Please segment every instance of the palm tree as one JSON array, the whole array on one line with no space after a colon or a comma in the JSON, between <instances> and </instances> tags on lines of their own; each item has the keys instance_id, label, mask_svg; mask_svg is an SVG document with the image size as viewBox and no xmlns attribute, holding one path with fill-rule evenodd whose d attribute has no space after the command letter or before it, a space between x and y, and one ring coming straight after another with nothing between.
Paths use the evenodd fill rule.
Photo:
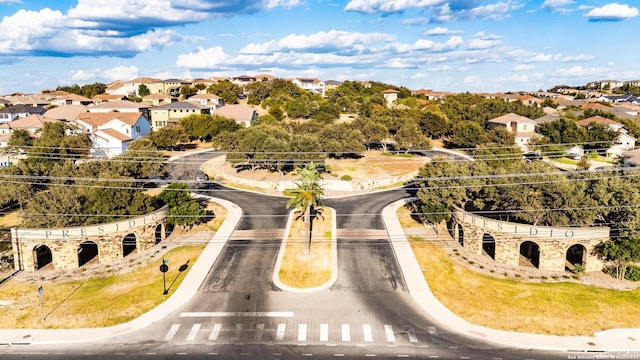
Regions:
<instances>
[{"instance_id":1,"label":"palm tree","mask_svg":"<svg viewBox=\"0 0 640 360\"><path fill-rule=\"evenodd\" d=\"M313 163L309 163L300 173L300 180L295 183L297 187L284 190L284 195L291 198L286 205L287 209L295 207L303 216L305 234L307 238L307 242L305 251L306 255L310 255L311 237L311 224L312 220L311 215L312 210L316 210L319 214L318 208L322 206L322 197L324 193L324 189L319 182L321 178L320 174L317 168Z\"/></svg>"}]
</instances>

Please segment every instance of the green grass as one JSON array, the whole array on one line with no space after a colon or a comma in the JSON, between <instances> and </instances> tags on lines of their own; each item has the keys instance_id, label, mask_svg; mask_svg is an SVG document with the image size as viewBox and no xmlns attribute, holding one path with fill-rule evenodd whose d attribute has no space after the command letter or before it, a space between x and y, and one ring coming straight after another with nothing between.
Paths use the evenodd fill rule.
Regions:
<instances>
[{"instance_id":1,"label":"green grass","mask_svg":"<svg viewBox=\"0 0 640 360\"><path fill-rule=\"evenodd\" d=\"M69 281L60 281L37 284L23 284L14 279L2 287L1 300L13 300L13 304L4 307L0 313L0 328L69 328L104 327L130 321L162 303L169 295L163 295L163 279L158 267L161 262L157 261L128 273L93 279L72 281L73 276L69 276ZM175 278L175 282L170 289L169 296L176 290L205 246L182 246L168 252L164 257L171 260L167 276L167 287ZM44 311L47 320L42 323L37 289L39 285L43 287ZM181 274L177 269L188 261L190 266Z\"/></svg>"},{"instance_id":2,"label":"green grass","mask_svg":"<svg viewBox=\"0 0 640 360\"><path fill-rule=\"evenodd\" d=\"M580 162L578 160L574 160L567 158L563 157L561 158L557 158L552 160L558 163L572 165L576 165Z\"/></svg>"}]
</instances>

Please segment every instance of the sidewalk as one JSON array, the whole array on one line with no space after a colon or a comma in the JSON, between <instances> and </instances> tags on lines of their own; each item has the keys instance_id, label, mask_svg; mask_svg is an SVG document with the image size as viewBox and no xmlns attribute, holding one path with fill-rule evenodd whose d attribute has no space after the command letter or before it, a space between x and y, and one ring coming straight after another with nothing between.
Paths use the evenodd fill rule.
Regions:
<instances>
[{"instance_id":1,"label":"sidewalk","mask_svg":"<svg viewBox=\"0 0 640 360\"><path fill-rule=\"evenodd\" d=\"M412 297L427 314L449 330L495 344L518 348L586 352L603 352L640 355L632 351L640 349L640 329L614 329L596 333L594 337L576 336L553 336L513 332L492 329L471 324L456 315L437 300L429 288L402 227L396 215L397 209L414 199L402 199L384 208L382 217L390 237L395 240L391 243L404 276L408 290Z\"/></svg>"}]
</instances>

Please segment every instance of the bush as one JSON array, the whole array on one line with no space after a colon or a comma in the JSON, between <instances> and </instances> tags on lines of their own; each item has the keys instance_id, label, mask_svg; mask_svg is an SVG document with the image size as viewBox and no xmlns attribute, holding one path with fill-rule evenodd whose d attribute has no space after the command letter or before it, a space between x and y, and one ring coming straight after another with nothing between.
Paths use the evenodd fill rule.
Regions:
<instances>
[{"instance_id":1,"label":"bush","mask_svg":"<svg viewBox=\"0 0 640 360\"><path fill-rule=\"evenodd\" d=\"M628 266L625 273L625 279L633 281L640 281L640 267L634 266Z\"/></svg>"},{"instance_id":2,"label":"bush","mask_svg":"<svg viewBox=\"0 0 640 360\"><path fill-rule=\"evenodd\" d=\"M344 181L350 181L352 180L352 176L347 174L345 175L343 175L340 179Z\"/></svg>"}]
</instances>

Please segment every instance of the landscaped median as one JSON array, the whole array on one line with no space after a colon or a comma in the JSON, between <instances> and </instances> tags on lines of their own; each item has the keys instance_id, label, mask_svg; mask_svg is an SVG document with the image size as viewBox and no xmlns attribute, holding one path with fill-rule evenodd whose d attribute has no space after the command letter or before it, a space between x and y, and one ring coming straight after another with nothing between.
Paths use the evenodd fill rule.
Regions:
<instances>
[{"instance_id":1,"label":"landscaped median","mask_svg":"<svg viewBox=\"0 0 640 360\"><path fill-rule=\"evenodd\" d=\"M307 253L307 241L302 218L298 219L298 210L290 213L286 229L277 259L273 277L274 284L283 290L295 292L311 292L325 289L332 285L337 278L337 253L335 209L324 207L322 213L323 217L316 217L313 222L312 236L309 253Z\"/></svg>"}]
</instances>

